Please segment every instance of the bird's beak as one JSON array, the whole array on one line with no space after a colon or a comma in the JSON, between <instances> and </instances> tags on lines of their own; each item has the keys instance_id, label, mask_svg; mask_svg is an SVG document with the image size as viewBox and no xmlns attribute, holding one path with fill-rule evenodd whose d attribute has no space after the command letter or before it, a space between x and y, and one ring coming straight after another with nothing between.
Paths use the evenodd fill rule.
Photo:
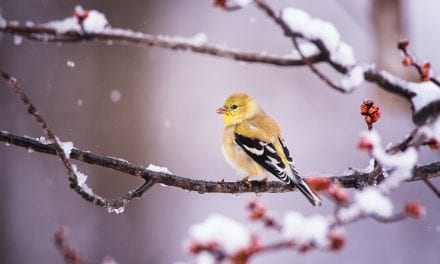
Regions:
<instances>
[{"instance_id":1,"label":"bird's beak","mask_svg":"<svg viewBox=\"0 0 440 264\"><path fill-rule=\"evenodd\" d=\"M227 110L224 106L219 108L216 110L216 113L221 114L223 114L228 111Z\"/></svg>"}]
</instances>

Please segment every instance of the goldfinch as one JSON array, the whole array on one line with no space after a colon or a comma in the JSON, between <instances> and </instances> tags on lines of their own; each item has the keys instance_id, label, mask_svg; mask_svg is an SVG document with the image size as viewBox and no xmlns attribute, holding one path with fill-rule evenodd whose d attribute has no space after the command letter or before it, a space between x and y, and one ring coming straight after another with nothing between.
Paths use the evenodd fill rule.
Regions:
<instances>
[{"instance_id":1,"label":"goldfinch","mask_svg":"<svg viewBox=\"0 0 440 264\"><path fill-rule=\"evenodd\" d=\"M310 188L307 184L298 174L293 165L293 161L285 143L281 136L281 131L277 123L266 114L259 106L255 100L245 93L234 93L228 97L223 106L217 109L217 113L223 115L224 129L222 144L222 151L226 161L241 174L244 176L244 181L263 176L267 179L266 171L270 173L286 184L298 188L315 207L321 205L321 200Z\"/></svg>"}]
</instances>

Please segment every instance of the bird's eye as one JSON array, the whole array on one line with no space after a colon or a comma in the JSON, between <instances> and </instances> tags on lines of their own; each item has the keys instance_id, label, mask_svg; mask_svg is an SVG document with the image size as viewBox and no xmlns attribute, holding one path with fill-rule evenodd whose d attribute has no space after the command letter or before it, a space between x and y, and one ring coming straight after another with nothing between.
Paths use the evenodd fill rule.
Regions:
<instances>
[{"instance_id":1,"label":"bird's eye","mask_svg":"<svg viewBox=\"0 0 440 264\"><path fill-rule=\"evenodd\" d=\"M237 109L238 107L238 106L234 104L234 105L231 106L231 109Z\"/></svg>"}]
</instances>

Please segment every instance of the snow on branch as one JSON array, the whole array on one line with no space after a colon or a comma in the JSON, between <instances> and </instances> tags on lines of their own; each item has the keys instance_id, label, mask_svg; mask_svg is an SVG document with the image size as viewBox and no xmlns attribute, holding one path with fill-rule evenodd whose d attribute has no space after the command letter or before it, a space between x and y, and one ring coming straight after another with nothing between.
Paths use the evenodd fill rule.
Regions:
<instances>
[{"instance_id":1,"label":"snow on branch","mask_svg":"<svg viewBox=\"0 0 440 264\"><path fill-rule=\"evenodd\" d=\"M224 46L207 44L206 37L201 38L202 35L198 34L192 38L174 37L163 35L156 36L126 29L114 28L108 25L99 29L90 26L81 28L78 18L72 17L68 17L63 20L57 21L52 21L42 24L35 24L31 23L21 24L15 21L0 23L0 32L16 35L43 42L74 42L99 41L107 44L111 43L139 45L149 47L156 47L174 50L189 51L237 60L247 62L253 62L269 64L280 66L301 66L305 65L301 58L292 54L288 54L280 56L271 54L240 51L238 49L230 48ZM323 60L321 54L311 54L307 59L315 64ZM87 22L88 18L83 20ZM91 28L92 30L86 31Z\"/></svg>"},{"instance_id":2,"label":"snow on branch","mask_svg":"<svg viewBox=\"0 0 440 264\"><path fill-rule=\"evenodd\" d=\"M218 182L198 180L182 177L172 174L157 166L149 166L145 168L141 166L132 164L120 158L100 155L94 153L73 148L69 158L90 164L112 169L129 175L143 178L152 185L159 183L168 186L177 187L189 191L193 191L201 193L228 193L235 194L248 192L261 193L265 192L272 193L278 193L295 191L296 190L279 182L269 182L265 184L254 182L250 184L241 181L233 182L218 181ZM0 140L9 145L13 145L33 150L33 151L52 155L56 155L54 144L46 142L40 139L36 139L14 135L5 131L0 131ZM324 176L319 178L325 178L333 182L338 182L345 188L361 188L371 172L353 170L342 175ZM440 177L440 161L422 166L418 166L415 170L415 175L406 181L421 181L423 177L432 178ZM382 173L386 174L389 172L385 171Z\"/></svg>"},{"instance_id":3,"label":"snow on branch","mask_svg":"<svg viewBox=\"0 0 440 264\"><path fill-rule=\"evenodd\" d=\"M252 231L251 226L242 224L234 220L218 214L212 215L202 222L190 227L188 237L183 247L193 258L195 263L249 263L250 259L262 253L284 250L294 251L304 253L314 250L338 251L344 247L347 241L347 232L344 227L351 223L365 219L369 217L379 222L390 223L410 218L419 219L423 218L425 214L425 208L418 202L407 202L400 212L393 214L391 202L385 197L372 190L366 190L351 202L358 208L342 219L338 203L334 214L305 216L299 212L293 211L286 212L282 218L274 217L260 201L250 201L247 206L249 213L249 221L263 224L265 229L257 231ZM269 242L265 241L263 233L273 229L277 235ZM268 225L265 219L271 219Z\"/></svg>"},{"instance_id":4,"label":"snow on branch","mask_svg":"<svg viewBox=\"0 0 440 264\"><path fill-rule=\"evenodd\" d=\"M24 91L16 79L1 69L0 70L0 75L9 85L12 89L20 98L26 107L29 114L33 116L48 138L37 140L37 142L46 145L50 143L53 154L59 157L67 171L70 187L85 200L99 206L107 208L109 212L114 212L119 213L123 212L125 205L131 200L140 196L147 189L152 186L151 182L146 180L144 184L134 190L130 191L125 195L118 199L106 199L92 192L92 190L86 183L87 176L84 174L78 171L76 165L72 164L69 159L74 148L72 142L61 142L55 134L50 128L48 124Z\"/></svg>"},{"instance_id":5,"label":"snow on branch","mask_svg":"<svg viewBox=\"0 0 440 264\"><path fill-rule=\"evenodd\" d=\"M112 28L105 15L95 10L86 10L76 6L73 16L57 21L52 21L39 25L28 23L22 25L16 22L8 22L1 18L0 31L46 42L72 42L96 40L138 44L177 50L186 50L245 61L266 63L283 66L306 65L330 86L345 93L362 84L363 80L374 82L388 91L398 94L411 101L414 113L414 120L418 125L431 121L421 129L426 137L436 143L440 137L439 120L432 118L440 107L437 103L440 99L440 92L436 82L431 79L432 71L427 65L418 66L414 57L408 52L408 43L400 44L399 48L403 51L407 64L412 65L420 72L422 79L429 81L418 84L404 81L386 72L378 72L371 66L356 65L352 48L341 40L340 34L331 23L312 17L303 10L292 8L284 8L279 15L263 0L254 0L255 5L269 16L283 31L286 36L292 39L295 48L293 53L288 56L281 56L242 52L235 50L206 44L207 36L199 33L195 38L188 39L177 37L155 36L124 29ZM126 162L79 151L73 147L73 142L62 143L54 134L14 78L1 71L3 77L20 97L27 107L29 113L33 115L42 127L52 144L25 139L2 132L2 139L8 142L60 156L68 172L71 187L85 199L97 205L105 207L111 212L121 213L128 201L140 196L156 183L176 186L190 191L239 193L244 192L282 192L293 190L276 182L265 185L250 185L243 183L208 182L193 180L132 165ZM94 194L91 188L86 184L87 176L78 171L75 165L70 163L69 158L76 158L80 160L119 170L137 176L142 176L146 183L118 199L106 199ZM344 187L365 188L365 179L382 177L386 178L387 170L377 171L382 168L377 166L375 171L337 177ZM338 86L321 73L315 66L316 62L327 62L337 71L345 75ZM401 180L410 180L421 179L428 183L429 175L413 173L406 170ZM388 157L384 150L373 152L373 156L380 161L380 155ZM250 3L237 3L241 9ZM435 163L427 166L437 168ZM366 120L372 117L367 113ZM436 170L432 175L438 176ZM413 168L416 163L410 163ZM373 124L369 124L370 130ZM381 148L371 148L376 150Z\"/></svg>"},{"instance_id":6,"label":"snow on branch","mask_svg":"<svg viewBox=\"0 0 440 264\"><path fill-rule=\"evenodd\" d=\"M98 41L106 43L134 44L149 47L156 47L174 50L184 50L247 62L261 63L279 66L307 66L329 86L343 93L347 93L362 85L364 80L378 85L378 87L407 99L412 105L414 123L420 125L425 124L430 118L440 113L440 100L436 97L430 100L426 100L432 93L423 91L422 87L418 84L405 81L384 71L376 70L374 65L362 64L357 64L353 50L350 46L341 40L340 34L332 23L312 17L304 11L296 8L285 8L278 14L269 4L262 0L254 0L254 4L280 26L286 36L292 40L294 49L290 54L282 55L275 55L263 53L241 51L223 46L207 44L207 38L203 33L191 38L173 37L161 35L155 36L130 30L111 27L105 15L95 10L87 10L77 7L72 17L36 25L30 22L23 24L13 21L0 20L0 32L44 42L67 42ZM325 61L343 76L340 81L334 82L322 73L314 64ZM215 5L221 7L225 10L238 10L248 5L252 1L240 2L234 2L230 7L228 1L215 1ZM432 72L429 64L420 66L420 72L426 75ZM406 64L414 64L413 55L404 52ZM438 86L439 82L430 75L428 79ZM420 98L424 99L422 108L420 108Z\"/></svg>"}]
</instances>

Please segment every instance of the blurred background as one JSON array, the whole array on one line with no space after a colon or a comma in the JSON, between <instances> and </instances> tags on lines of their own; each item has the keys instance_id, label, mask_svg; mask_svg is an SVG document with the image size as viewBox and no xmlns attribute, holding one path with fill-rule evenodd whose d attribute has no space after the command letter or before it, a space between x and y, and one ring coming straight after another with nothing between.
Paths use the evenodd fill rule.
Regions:
<instances>
[{"instance_id":1,"label":"blurred background","mask_svg":"<svg viewBox=\"0 0 440 264\"><path fill-rule=\"evenodd\" d=\"M57 135L64 141L73 141L76 148L122 158L139 165L147 166L151 163L167 167L174 174L197 179L234 181L238 179L234 172L224 161L220 148L223 120L214 112L231 92L242 91L251 94L282 127L286 141L293 153L298 171L305 176L318 173L341 174L348 167L365 168L368 164L369 157L356 149L359 131L367 129L358 111L363 98L372 99L381 107L382 118L375 126L382 136L384 144L398 141L413 129L408 104L396 96L387 94L369 83L349 95L342 95L327 87L305 67L285 68L267 65L245 63L186 52L105 43L44 44L0 33L0 66L17 78ZM170 263L189 260L182 246L190 226L217 212L247 224L244 204L257 195L198 194L171 187L155 186L140 199L129 204L123 214L117 215L86 202L69 188L65 169L56 157L27 151L21 148L0 144L0 263L59 263L63 262L52 241L54 230L61 224L71 229L70 243L81 251L84 258L99 262L105 255L112 255L119 263ZM226 45L248 51L264 51L279 54L291 53L292 46L277 27L255 7L229 13L213 8L210 1L147 1L134 4L112 0L100 1L0 0L1 13L5 19L41 23L70 16L75 5L102 11L113 27L128 28L146 33L190 37L200 32L206 33L209 43ZM269 1L276 8L294 6L335 24L345 42L351 44L360 62L376 62L379 67L409 79L414 78L412 70L401 67L399 54L395 47L398 40L407 36L411 41L411 48L419 58L431 61L434 69L440 67L439 39L436 24L440 2L399 0L380 1L316 0ZM438 263L438 249L440 245L440 202L422 182L402 185L392 196L397 211L406 200L418 199L428 208L427 218L419 221L409 220L387 225L368 220L349 225L348 245L339 253L313 252L301 255L290 252L279 252L255 258L252 263L320 263ZM0 85L0 129L19 135L38 137L44 134L16 96L3 81ZM105 197L117 197L142 182L127 175L73 161L89 178L88 183L96 193ZM288 210L297 210L307 215L318 213L331 213L333 208L326 202L322 208L312 208L299 193L265 194L257 198L281 216ZM422 150L419 163L424 164L440 159L439 152ZM261 232L261 226L251 225L253 230Z\"/></svg>"}]
</instances>

